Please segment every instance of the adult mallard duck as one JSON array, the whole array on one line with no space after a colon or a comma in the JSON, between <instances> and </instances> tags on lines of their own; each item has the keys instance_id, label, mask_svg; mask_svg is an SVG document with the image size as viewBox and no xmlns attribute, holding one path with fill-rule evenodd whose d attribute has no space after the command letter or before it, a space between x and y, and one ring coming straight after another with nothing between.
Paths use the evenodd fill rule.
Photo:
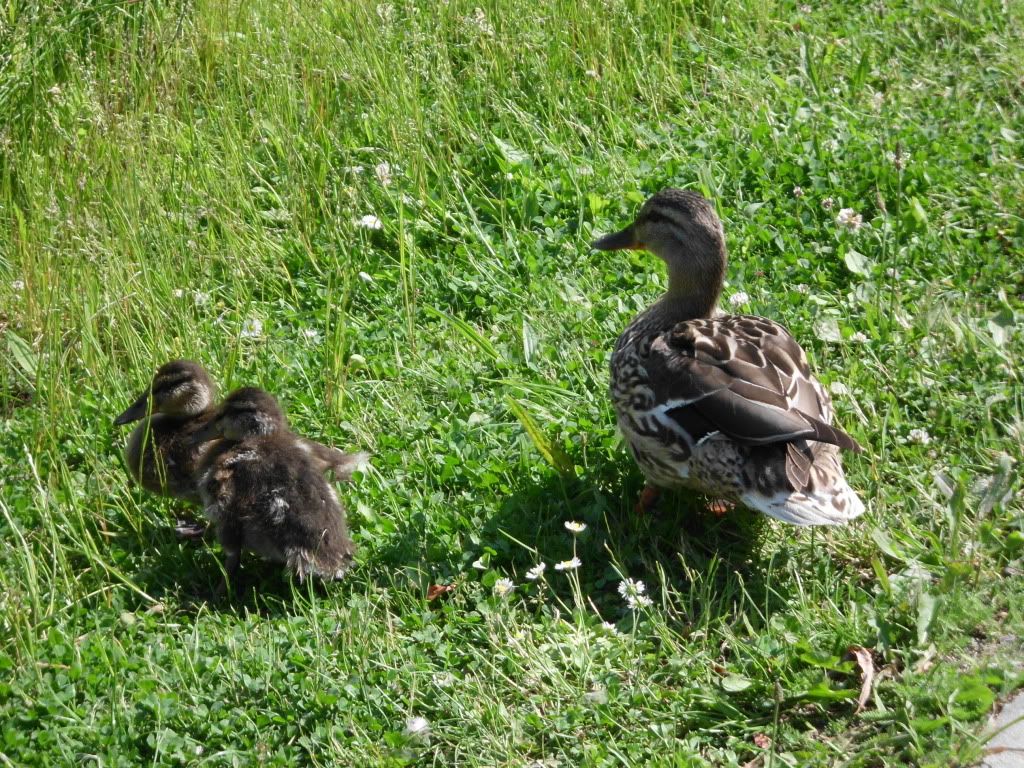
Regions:
<instances>
[{"instance_id":1,"label":"adult mallard duck","mask_svg":"<svg viewBox=\"0 0 1024 768\"><path fill-rule=\"evenodd\" d=\"M239 570L242 550L251 550L272 561L284 563L302 581L310 574L329 579L341 578L350 566L356 549L348 534L344 512L336 493L324 478L322 467L287 427L286 419L273 395L256 388L242 388L227 397L208 424L204 433L220 439L204 458L197 475L197 485L203 501L205 515L212 521L226 556L226 574L229 579Z\"/></svg>"},{"instance_id":2,"label":"adult mallard duck","mask_svg":"<svg viewBox=\"0 0 1024 768\"><path fill-rule=\"evenodd\" d=\"M728 260L722 225L709 202L695 191L664 189L646 201L632 225L592 243L599 250L646 249L662 259L668 268L668 289L662 297L634 319L618 339L611 360L611 391L619 426L648 481L637 509L651 507L661 488L688 488L722 499L739 503L786 522L801 525L840 524L863 514L864 505L845 480L839 450L861 451L855 439L833 425L830 396L812 375L804 352L785 327L763 317L721 314L717 307Z\"/></svg>"}]
</instances>

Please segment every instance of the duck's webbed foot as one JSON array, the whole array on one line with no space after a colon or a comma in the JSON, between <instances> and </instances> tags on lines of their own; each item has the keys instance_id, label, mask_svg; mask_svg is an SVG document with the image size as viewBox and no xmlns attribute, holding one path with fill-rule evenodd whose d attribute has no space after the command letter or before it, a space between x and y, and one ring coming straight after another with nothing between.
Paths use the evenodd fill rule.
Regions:
<instances>
[{"instance_id":1,"label":"duck's webbed foot","mask_svg":"<svg viewBox=\"0 0 1024 768\"><path fill-rule=\"evenodd\" d=\"M708 502L707 507L708 511L712 513L716 517L721 518L736 508L736 503L725 499L716 499Z\"/></svg>"},{"instance_id":2,"label":"duck's webbed foot","mask_svg":"<svg viewBox=\"0 0 1024 768\"><path fill-rule=\"evenodd\" d=\"M661 494L661 489L649 483L647 483L641 492L634 507L634 511L638 516L652 512L656 506Z\"/></svg>"},{"instance_id":3,"label":"duck's webbed foot","mask_svg":"<svg viewBox=\"0 0 1024 768\"><path fill-rule=\"evenodd\" d=\"M198 541L204 539L210 531L209 526L203 522L184 519L178 519L174 528L175 532L179 538L190 541Z\"/></svg>"}]
</instances>

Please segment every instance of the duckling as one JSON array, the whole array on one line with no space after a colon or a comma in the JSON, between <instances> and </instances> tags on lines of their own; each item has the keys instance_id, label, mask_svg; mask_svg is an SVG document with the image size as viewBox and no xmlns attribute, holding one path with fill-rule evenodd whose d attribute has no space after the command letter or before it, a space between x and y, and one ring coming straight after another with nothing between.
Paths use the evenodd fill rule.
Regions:
<instances>
[{"instance_id":1,"label":"duckling","mask_svg":"<svg viewBox=\"0 0 1024 768\"><path fill-rule=\"evenodd\" d=\"M663 296L630 323L617 341L611 359L611 393L620 429L648 481L637 509L649 508L662 488L687 488L742 504L780 520L798 525L842 524L864 513L864 504L846 481L839 452L863 450L851 436L834 425L830 396L811 373L805 353L786 328L771 320L755 316L721 314L717 306L726 271L727 255L722 225L710 203L700 193L668 188L647 199L633 224L591 244L597 250L646 249L662 259L668 267L668 289Z\"/></svg>"},{"instance_id":2,"label":"duckling","mask_svg":"<svg viewBox=\"0 0 1024 768\"><path fill-rule=\"evenodd\" d=\"M206 515L214 524L218 538L226 554L226 573L228 580L238 573L242 549L252 550L269 560L282 563L302 581L311 574L328 579L342 578L351 565L356 548L348 534L345 513L332 487L324 479L321 463L288 429L286 420L275 398L261 389L248 387L235 391L226 398L208 424L206 432L222 438L206 456L196 476Z\"/></svg>"},{"instance_id":3,"label":"duckling","mask_svg":"<svg viewBox=\"0 0 1024 768\"><path fill-rule=\"evenodd\" d=\"M199 363L188 360L173 360L158 368L150 387L143 391L131 406L115 419L114 424L118 426L141 420L129 437L125 450L125 459L132 478L150 492L171 496L195 503L201 502L194 478L195 471L212 444L213 438L204 435L204 429L214 414L215 385L207 372Z\"/></svg>"},{"instance_id":4,"label":"duckling","mask_svg":"<svg viewBox=\"0 0 1024 768\"><path fill-rule=\"evenodd\" d=\"M150 387L143 391L131 406L114 420L118 426L142 420L130 435L125 451L125 459L132 477L150 492L174 497L198 504L202 502L193 476L216 437L203 432L214 413L215 386L207 371L198 363L188 360L173 360L159 367ZM338 480L349 481L354 472L367 464L369 455L363 452L349 454L306 438L294 436L297 446L306 453L321 474L330 470ZM189 537L203 531L186 524L179 527L179 532Z\"/></svg>"}]
</instances>

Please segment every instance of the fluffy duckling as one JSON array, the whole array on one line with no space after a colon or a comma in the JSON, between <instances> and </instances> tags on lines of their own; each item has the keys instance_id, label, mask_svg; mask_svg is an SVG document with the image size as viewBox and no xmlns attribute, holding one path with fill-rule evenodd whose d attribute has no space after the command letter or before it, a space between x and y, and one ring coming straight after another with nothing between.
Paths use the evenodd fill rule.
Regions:
<instances>
[{"instance_id":1,"label":"fluffy duckling","mask_svg":"<svg viewBox=\"0 0 1024 768\"><path fill-rule=\"evenodd\" d=\"M174 360L161 366L156 373L150 387L143 391L131 406L115 419L114 425L122 425L142 420L129 437L125 451L125 459L131 476L148 491L199 503L200 499L193 476L214 438L205 435L203 431L214 414L215 385L207 372L199 363L188 360Z\"/></svg>"},{"instance_id":2,"label":"fluffy duckling","mask_svg":"<svg viewBox=\"0 0 1024 768\"><path fill-rule=\"evenodd\" d=\"M592 243L599 250L646 249L662 259L668 267L668 292L632 321L617 341L611 360L611 392L619 425L648 482L637 508L651 506L660 488L690 488L718 498L737 501L772 517L798 525L842 524L864 513L864 504L846 481L839 451L861 451L857 441L832 424L833 413L829 395L812 374L804 351L784 326L762 317L721 314L717 308L728 257L721 223L709 202L697 192L666 188L647 200L632 225Z\"/></svg>"},{"instance_id":3,"label":"fluffy duckling","mask_svg":"<svg viewBox=\"0 0 1024 768\"><path fill-rule=\"evenodd\" d=\"M132 405L114 420L116 426L142 420L130 435L125 451L125 459L132 477L149 491L199 504L201 500L195 481L195 473L216 436L203 431L214 414L215 386L207 371L198 363L188 360L174 360L159 367L150 387L143 391ZM293 436L299 449L306 453L320 473L331 471L338 480L348 481L356 470L364 466L368 460L367 453L348 454L315 441ZM184 535L197 535L202 530L186 525L178 530Z\"/></svg>"},{"instance_id":4,"label":"fluffy duckling","mask_svg":"<svg viewBox=\"0 0 1024 768\"><path fill-rule=\"evenodd\" d=\"M311 574L329 579L341 578L351 566L355 547L348 534L344 511L333 489L324 478L320 463L288 429L285 417L273 395L256 388L242 388L227 397L208 424L207 432L223 439L206 455L197 477L206 515L214 524L218 538L226 554L226 573L229 580L238 572L242 549L252 550L267 559L285 564L302 581ZM355 467L358 456L348 463Z\"/></svg>"}]
</instances>

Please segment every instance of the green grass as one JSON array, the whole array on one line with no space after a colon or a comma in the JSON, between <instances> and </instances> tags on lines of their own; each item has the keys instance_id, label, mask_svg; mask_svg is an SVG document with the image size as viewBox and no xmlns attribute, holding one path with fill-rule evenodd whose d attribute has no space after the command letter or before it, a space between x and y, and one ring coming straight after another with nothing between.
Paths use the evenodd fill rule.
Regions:
<instances>
[{"instance_id":1,"label":"green grass","mask_svg":"<svg viewBox=\"0 0 1024 768\"><path fill-rule=\"evenodd\" d=\"M245 2L140 3L78 0L41 6L11 0L0 9L0 622L0 763L7 765L456 765L889 766L969 764L978 754L977 735L996 697L1024 682L1024 512L1019 475L1024 429L1024 228L1022 200L1024 13L1019 2L876 2L856 8L715 0L485 3ZM591 253L588 240L628 221L643 196L669 183L709 194L724 220L731 259L726 295L749 293L746 309L788 324L835 395L838 420L867 450L846 465L870 512L845 529L801 531L740 513L719 523L682 493L644 520L630 514L642 480L616 435L607 389L607 360L616 335L665 285L651 255ZM299 432L375 455L373 469L342 491L361 553L348 580L328 588L299 588L266 563L245 561L245 595L230 605L203 599L220 577L221 551L179 544L169 525L182 508L129 486L120 454L126 435L110 425L161 362L180 355L203 361L224 387L259 384L279 394ZM862 679L849 647L870 648L877 677L864 712L855 712ZM645 580L654 606L631 612L615 591L622 576ZM864 215L860 232L841 232L834 218L846 206ZM403 735L409 717L429 720L429 740ZM569 576L550 567L576 552L584 565ZM504 600L492 592L498 577L513 578L517 591ZM542 582L524 579L538 559L550 565ZM589 524L576 541L562 526L569 519ZM378 232L353 223L371 213L384 223ZM428 603L427 588L442 583L455 590ZM263 321L259 337L240 333L250 319Z\"/></svg>"}]
</instances>

